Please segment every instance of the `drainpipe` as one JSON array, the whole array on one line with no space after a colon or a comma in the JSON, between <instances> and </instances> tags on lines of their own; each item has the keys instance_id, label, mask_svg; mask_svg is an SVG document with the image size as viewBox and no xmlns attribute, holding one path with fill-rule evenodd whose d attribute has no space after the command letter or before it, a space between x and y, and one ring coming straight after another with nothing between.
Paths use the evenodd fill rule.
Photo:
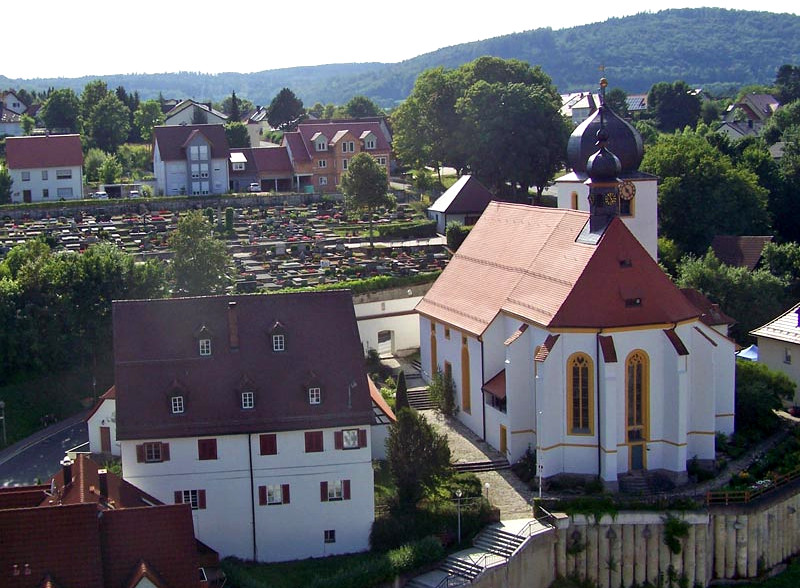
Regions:
<instances>
[{"instance_id":1,"label":"drainpipe","mask_svg":"<svg viewBox=\"0 0 800 588\"><path fill-rule=\"evenodd\" d=\"M255 512L254 479L252 451L252 433L248 433L249 470L250 480L251 506L252 535L253 553L253 561L257 561L257 549Z\"/></svg>"},{"instance_id":2,"label":"drainpipe","mask_svg":"<svg viewBox=\"0 0 800 588\"><path fill-rule=\"evenodd\" d=\"M482 419L483 434L482 437L485 442L486 436L486 429L485 406L485 394L483 391L483 385L485 384L484 361L484 342L481 336L479 339L481 346L481 397Z\"/></svg>"},{"instance_id":3,"label":"drainpipe","mask_svg":"<svg viewBox=\"0 0 800 588\"><path fill-rule=\"evenodd\" d=\"M601 415L602 409L600 389L601 389L600 366L600 352L599 337L603 331L601 328L596 335L596 364L597 416L598 460L598 476L602 481L602 447L601 436L602 432L601 423Z\"/></svg>"}]
</instances>

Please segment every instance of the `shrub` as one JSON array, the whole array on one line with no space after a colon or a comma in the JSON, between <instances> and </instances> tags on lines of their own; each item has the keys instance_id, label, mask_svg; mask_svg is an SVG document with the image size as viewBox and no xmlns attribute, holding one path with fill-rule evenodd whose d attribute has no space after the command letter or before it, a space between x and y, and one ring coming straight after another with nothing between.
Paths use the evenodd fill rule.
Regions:
<instances>
[{"instance_id":1,"label":"shrub","mask_svg":"<svg viewBox=\"0 0 800 588\"><path fill-rule=\"evenodd\" d=\"M428 392L431 399L436 405L438 410L445 416L452 416L456 413L455 398L455 386L451 374L442 372L441 370L437 370L433 375L430 383Z\"/></svg>"},{"instance_id":2,"label":"shrub","mask_svg":"<svg viewBox=\"0 0 800 588\"><path fill-rule=\"evenodd\" d=\"M436 234L436 221L432 220L423 220L419 221L398 223L390 223L376 227L380 237L391 238L411 238L434 237Z\"/></svg>"},{"instance_id":3,"label":"shrub","mask_svg":"<svg viewBox=\"0 0 800 588\"><path fill-rule=\"evenodd\" d=\"M466 238L471 230L471 227L466 227L454 221L447 224L446 231L447 246L454 252L457 250Z\"/></svg>"}]
</instances>

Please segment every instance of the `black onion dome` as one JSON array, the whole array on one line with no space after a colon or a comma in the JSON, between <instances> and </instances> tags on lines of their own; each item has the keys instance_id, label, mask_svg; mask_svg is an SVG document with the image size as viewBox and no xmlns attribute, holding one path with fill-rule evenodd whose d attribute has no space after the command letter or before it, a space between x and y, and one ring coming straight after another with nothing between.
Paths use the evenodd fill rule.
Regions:
<instances>
[{"instance_id":1,"label":"black onion dome","mask_svg":"<svg viewBox=\"0 0 800 588\"><path fill-rule=\"evenodd\" d=\"M621 173L637 171L643 157L643 144L641 136L637 130L607 107L600 107L604 109L603 120L608 136L607 146L617 157L621 166ZM567 149L568 164L576 172L586 172L588 159L598 150L597 139L597 134L600 129L600 108L574 130L569 139Z\"/></svg>"},{"instance_id":2,"label":"black onion dome","mask_svg":"<svg viewBox=\"0 0 800 588\"><path fill-rule=\"evenodd\" d=\"M616 180L616 176L621 172L621 163L618 157L603 145L597 152L590 156L586 165L586 171L592 181L609 181Z\"/></svg>"}]
</instances>

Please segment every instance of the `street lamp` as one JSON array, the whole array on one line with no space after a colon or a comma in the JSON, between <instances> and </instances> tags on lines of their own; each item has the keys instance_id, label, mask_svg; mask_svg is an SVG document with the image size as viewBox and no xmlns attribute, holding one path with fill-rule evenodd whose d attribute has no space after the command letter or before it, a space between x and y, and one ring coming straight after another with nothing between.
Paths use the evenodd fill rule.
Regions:
<instances>
[{"instance_id":1,"label":"street lamp","mask_svg":"<svg viewBox=\"0 0 800 588\"><path fill-rule=\"evenodd\" d=\"M5 414L5 402L0 399L0 420L2 420L3 442L4 447L7 443L6 427Z\"/></svg>"},{"instance_id":2,"label":"street lamp","mask_svg":"<svg viewBox=\"0 0 800 588\"><path fill-rule=\"evenodd\" d=\"M490 483L488 482L485 483L486 495L486 499L489 504L491 504L490 499Z\"/></svg>"},{"instance_id":3,"label":"street lamp","mask_svg":"<svg viewBox=\"0 0 800 588\"><path fill-rule=\"evenodd\" d=\"M458 527L458 544L461 545L461 504L462 490L458 488L455 493L457 498L457 505Z\"/></svg>"}]
</instances>

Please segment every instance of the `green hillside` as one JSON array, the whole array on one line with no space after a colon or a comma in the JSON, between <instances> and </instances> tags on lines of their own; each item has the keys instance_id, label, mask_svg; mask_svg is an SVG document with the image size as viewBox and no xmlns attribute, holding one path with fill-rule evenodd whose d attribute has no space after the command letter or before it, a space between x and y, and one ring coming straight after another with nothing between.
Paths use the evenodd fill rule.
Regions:
<instances>
[{"instance_id":1,"label":"green hillside","mask_svg":"<svg viewBox=\"0 0 800 588\"><path fill-rule=\"evenodd\" d=\"M682 79L691 85L716 88L771 83L779 66L785 63L800 64L800 16L713 8L695 9L676 9L612 19L603 22L561 30L539 29L445 48L396 64L365 63L315 66L272 70L248 74L231 73L215 74L187 73L103 76L110 87L123 86L129 91L138 90L142 98L155 98L161 91L165 97L191 97L201 100L221 100L233 90L257 104L268 104L282 87L290 87L309 107L316 102L342 104L354 95L365 94L383 106L395 105L407 96L418 74L428 68L438 66L453 68L483 55L521 59L542 67L552 78L561 92L596 87L600 65L613 86L621 87L630 93L646 92L654 82ZM71 87L78 91L92 78L13 80L0 76L0 86L43 90L50 86Z\"/></svg>"}]
</instances>

